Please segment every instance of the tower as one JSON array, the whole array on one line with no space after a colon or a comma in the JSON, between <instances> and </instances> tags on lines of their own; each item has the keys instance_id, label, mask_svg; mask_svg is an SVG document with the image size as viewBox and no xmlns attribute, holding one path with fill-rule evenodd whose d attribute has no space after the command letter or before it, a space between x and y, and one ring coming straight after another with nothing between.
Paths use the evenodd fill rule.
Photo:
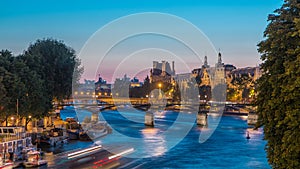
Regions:
<instances>
[{"instance_id":1,"label":"tower","mask_svg":"<svg viewBox=\"0 0 300 169\"><path fill-rule=\"evenodd\" d=\"M175 74L175 63L176 62L172 61L172 71L173 77Z\"/></svg>"},{"instance_id":2,"label":"tower","mask_svg":"<svg viewBox=\"0 0 300 169\"><path fill-rule=\"evenodd\" d=\"M205 68L209 68L208 61L207 60L207 56L205 56L204 59L204 63L203 67Z\"/></svg>"},{"instance_id":3,"label":"tower","mask_svg":"<svg viewBox=\"0 0 300 169\"><path fill-rule=\"evenodd\" d=\"M162 73L162 76L166 76L166 61L162 61L162 71L161 69Z\"/></svg>"},{"instance_id":4,"label":"tower","mask_svg":"<svg viewBox=\"0 0 300 169\"><path fill-rule=\"evenodd\" d=\"M255 81L261 77L261 73L262 74L259 66L256 66L255 69L253 80Z\"/></svg>"},{"instance_id":5,"label":"tower","mask_svg":"<svg viewBox=\"0 0 300 169\"><path fill-rule=\"evenodd\" d=\"M153 81L153 69L151 69L150 72L150 83L154 82Z\"/></svg>"},{"instance_id":6,"label":"tower","mask_svg":"<svg viewBox=\"0 0 300 169\"><path fill-rule=\"evenodd\" d=\"M215 86L219 84L224 84L225 82L225 70L224 63L222 63L222 56L220 52L218 54L218 61L215 66L214 75L212 81L212 86Z\"/></svg>"},{"instance_id":7,"label":"tower","mask_svg":"<svg viewBox=\"0 0 300 169\"><path fill-rule=\"evenodd\" d=\"M218 65L222 65L222 57L220 52L219 51L218 58L218 63L217 61Z\"/></svg>"}]
</instances>

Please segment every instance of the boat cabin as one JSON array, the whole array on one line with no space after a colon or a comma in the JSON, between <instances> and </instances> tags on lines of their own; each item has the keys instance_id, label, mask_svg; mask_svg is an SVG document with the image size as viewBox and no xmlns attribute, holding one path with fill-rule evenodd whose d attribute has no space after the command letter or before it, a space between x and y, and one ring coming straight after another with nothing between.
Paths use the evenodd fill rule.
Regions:
<instances>
[{"instance_id":1,"label":"boat cabin","mask_svg":"<svg viewBox=\"0 0 300 169\"><path fill-rule=\"evenodd\" d=\"M25 128L23 127L0 127L0 136L1 136L5 135L3 136L9 135L14 136L20 134L18 133L23 133L25 132Z\"/></svg>"}]
</instances>

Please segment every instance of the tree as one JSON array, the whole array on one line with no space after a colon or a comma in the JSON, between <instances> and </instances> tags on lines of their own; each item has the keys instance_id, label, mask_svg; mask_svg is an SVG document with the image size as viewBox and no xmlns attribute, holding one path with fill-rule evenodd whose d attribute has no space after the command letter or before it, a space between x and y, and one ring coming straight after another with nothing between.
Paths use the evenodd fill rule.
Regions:
<instances>
[{"instance_id":1,"label":"tree","mask_svg":"<svg viewBox=\"0 0 300 169\"><path fill-rule=\"evenodd\" d=\"M1 82L0 87L1 97L2 97L0 102L1 108L1 117L5 120L7 126L7 118L12 115L17 116L16 118L27 118L25 127L26 127L30 119L28 116L37 117L42 117L49 109L49 103L45 100L44 93L45 90L42 87L42 81L40 77L37 73L29 68L25 63L22 56L15 57L8 51L1 51L0 54L1 58L0 65L0 78ZM16 103L18 99L18 104ZM18 111L16 110L18 106ZM51 99L50 102L51 105Z\"/></svg>"},{"instance_id":2,"label":"tree","mask_svg":"<svg viewBox=\"0 0 300 169\"><path fill-rule=\"evenodd\" d=\"M276 10L274 14L269 15L268 19L269 23L264 33L265 39L258 44L259 50L263 62L261 66L264 72L262 76L258 81L258 95L256 103L258 107L259 118L260 120L256 127L264 125L265 139L268 141L266 147L268 159L273 168L283 168L287 169L298 168L300 167L300 104L300 34L300 4L299 0L285 0L281 8Z\"/></svg>"},{"instance_id":3,"label":"tree","mask_svg":"<svg viewBox=\"0 0 300 169\"><path fill-rule=\"evenodd\" d=\"M2 96L0 103L0 114L1 118L5 120L7 126L7 120L8 116L14 113L16 113L16 109L17 91L25 87L20 84L20 80L16 74L14 74L13 70L12 70L14 66L14 59L15 59L12 55L10 51L5 50L1 50L3 51L0 51L0 76L1 82L0 87L2 91Z\"/></svg>"},{"instance_id":4,"label":"tree","mask_svg":"<svg viewBox=\"0 0 300 169\"><path fill-rule=\"evenodd\" d=\"M32 44L25 53L19 56L15 57L9 51L5 50L0 51L0 117L5 120L7 125L7 117L13 115L17 115L17 108L18 106L18 115L26 120L25 128L31 119L29 116L39 119L47 115L52 108L52 102L55 101L61 102L62 100L70 97L72 90L72 84L77 83L82 73L83 69L80 65L80 60L75 55L75 51L64 44L60 41L49 39L37 40L36 43ZM19 104L17 105L17 99Z\"/></svg>"},{"instance_id":5,"label":"tree","mask_svg":"<svg viewBox=\"0 0 300 169\"><path fill-rule=\"evenodd\" d=\"M34 44L30 45L26 52L24 57L27 65L32 69L38 72L44 82L44 89L48 92L46 97L59 103L64 99L68 99L72 93L72 84L77 81L78 81L83 70L80 66L80 60L76 57L75 52L73 49L65 45L62 41L58 41L53 39L46 39L42 40L37 40Z\"/></svg>"},{"instance_id":6,"label":"tree","mask_svg":"<svg viewBox=\"0 0 300 169\"><path fill-rule=\"evenodd\" d=\"M26 122L25 123L25 127L27 130L27 125L31 119L29 116L39 119L44 117L50 111L51 107L51 100L47 99L47 97L43 97L46 95L46 91L43 85L43 81L36 71L32 70L25 64L24 60L25 60L24 56L19 56L15 58L14 63L14 67L12 70L14 74L18 76L19 80L19 85L23 86L21 87L20 87L16 94L17 94L16 98L18 99L18 105L19 111L18 113L21 119L24 118Z\"/></svg>"}]
</instances>

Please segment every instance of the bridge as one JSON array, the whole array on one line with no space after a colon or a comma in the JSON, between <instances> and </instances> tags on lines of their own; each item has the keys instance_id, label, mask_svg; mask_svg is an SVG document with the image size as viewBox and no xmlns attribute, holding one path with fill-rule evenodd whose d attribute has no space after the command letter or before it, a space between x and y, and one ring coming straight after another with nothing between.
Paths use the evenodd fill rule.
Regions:
<instances>
[{"instance_id":1,"label":"bridge","mask_svg":"<svg viewBox=\"0 0 300 169\"><path fill-rule=\"evenodd\" d=\"M118 98L104 97L106 98L94 99L89 99L85 98L66 100L58 105L63 106L75 106L76 108L88 110L88 111L92 112L92 121L98 121L98 114L103 111L108 110L115 110L119 108L117 107L131 106L136 109L146 112L145 117L145 125L154 126L154 116L153 112L160 110L169 110L193 112L198 112L197 120L197 124L203 126L207 125L207 115L209 111L218 113L222 114L235 115L248 115L252 108L246 108L253 105L249 104L238 103L228 102L224 102L220 103L216 102L184 102L176 103L166 99L164 103L162 100L145 98Z\"/></svg>"}]
</instances>

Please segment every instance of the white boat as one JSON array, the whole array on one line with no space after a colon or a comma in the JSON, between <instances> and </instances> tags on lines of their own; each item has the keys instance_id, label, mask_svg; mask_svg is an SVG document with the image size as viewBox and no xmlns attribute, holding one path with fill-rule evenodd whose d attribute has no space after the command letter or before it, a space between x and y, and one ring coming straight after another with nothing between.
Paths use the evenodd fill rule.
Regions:
<instances>
[{"instance_id":1,"label":"white boat","mask_svg":"<svg viewBox=\"0 0 300 169\"><path fill-rule=\"evenodd\" d=\"M87 132L88 136L92 139L96 139L104 136L108 134L108 131L105 127L104 129L92 130L88 130Z\"/></svg>"},{"instance_id":2,"label":"white boat","mask_svg":"<svg viewBox=\"0 0 300 169\"><path fill-rule=\"evenodd\" d=\"M105 136L111 132L111 128L108 126L106 122L101 122L99 121L95 123L91 123L83 124L83 127L88 136L93 140L101 137Z\"/></svg>"},{"instance_id":3,"label":"white boat","mask_svg":"<svg viewBox=\"0 0 300 169\"><path fill-rule=\"evenodd\" d=\"M0 169L13 169L13 164L11 163L2 163L4 164L0 165Z\"/></svg>"},{"instance_id":4,"label":"white boat","mask_svg":"<svg viewBox=\"0 0 300 169\"><path fill-rule=\"evenodd\" d=\"M0 155L0 169L12 169L13 167L13 163L8 162L4 162L1 156L3 155Z\"/></svg>"},{"instance_id":5,"label":"white boat","mask_svg":"<svg viewBox=\"0 0 300 169\"><path fill-rule=\"evenodd\" d=\"M47 161L42 159L41 158L41 153L38 151L31 151L27 153L28 157L27 161L22 164L27 168L36 167L44 165L47 165Z\"/></svg>"}]
</instances>

